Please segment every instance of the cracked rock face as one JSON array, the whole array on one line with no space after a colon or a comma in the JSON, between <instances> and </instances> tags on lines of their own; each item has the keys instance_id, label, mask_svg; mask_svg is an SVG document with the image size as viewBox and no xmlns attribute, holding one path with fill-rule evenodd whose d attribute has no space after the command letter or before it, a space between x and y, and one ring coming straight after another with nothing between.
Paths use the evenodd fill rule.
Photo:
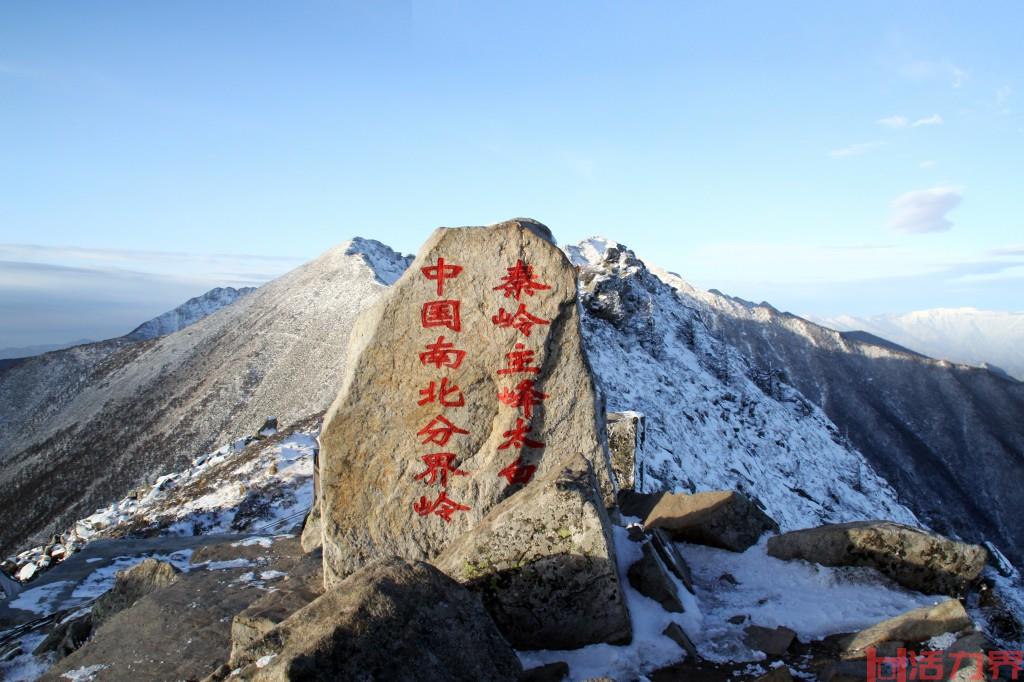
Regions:
<instances>
[{"instance_id":1,"label":"cracked rock face","mask_svg":"<svg viewBox=\"0 0 1024 682\"><path fill-rule=\"evenodd\" d=\"M552 473L496 506L478 526L459 539L434 561L441 570L480 594L484 604L501 631L517 649L571 649L598 642L625 643L631 639L631 625L618 577L608 519L592 473L581 465Z\"/></svg>"},{"instance_id":2,"label":"cracked rock face","mask_svg":"<svg viewBox=\"0 0 1024 682\"><path fill-rule=\"evenodd\" d=\"M351 336L342 388L326 417L321 437L320 503L326 585L335 584L371 559L389 554L411 559L430 559L479 522L500 501L529 489L533 480L580 463L577 454L592 463L606 505L614 502L603 415L582 345L575 269L553 243L546 227L523 218L488 227L437 229L404 275L358 319Z\"/></svg>"}]
</instances>

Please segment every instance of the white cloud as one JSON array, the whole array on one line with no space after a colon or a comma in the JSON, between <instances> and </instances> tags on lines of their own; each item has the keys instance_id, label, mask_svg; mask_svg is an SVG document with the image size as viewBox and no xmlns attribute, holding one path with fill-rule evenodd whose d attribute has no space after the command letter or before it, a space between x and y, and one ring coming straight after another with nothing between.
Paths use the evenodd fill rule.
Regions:
<instances>
[{"instance_id":1,"label":"white cloud","mask_svg":"<svg viewBox=\"0 0 1024 682\"><path fill-rule=\"evenodd\" d=\"M900 115L894 115L877 120L879 124L890 128L905 128L909 123L907 117Z\"/></svg>"},{"instance_id":2,"label":"white cloud","mask_svg":"<svg viewBox=\"0 0 1024 682\"><path fill-rule=\"evenodd\" d=\"M911 127L916 127L936 125L941 125L943 121L942 117L938 114L934 114L931 116L916 120L911 125Z\"/></svg>"},{"instance_id":3,"label":"white cloud","mask_svg":"<svg viewBox=\"0 0 1024 682\"><path fill-rule=\"evenodd\" d=\"M915 120L912 123L909 118L902 115L893 115L878 120L877 123L885 127L892 129L900 129L910 127L917 127L935 125L939 125L943 123L942 117L938 114L933 115Z\"/></svg>"},{"instance_id":4,"label":"white cloud","mask_svg":"<svg viewBox=\"0 0 1024 682\"><path fill-rule=\"evenodd\" d=\"M885 144L879 140L870 142L853 144L843 148L831 151L830 155L835 158L843 158L862 155Z\"/></svg>"},{"instance_id":5,"label":"white cloud","mask_svg":"<svg viewBox=\"0 0 1024 682\"><path fill-rule=\"evenodd\" d=\"M920 168L925 169L934 168L938 162L934 160L923 160L918 164Z\"/></svg>"},{"instance_id":6,"label":"white cloud","mask_svg":"<svg viewBox=\"0 0 1024 682\"><path fill-rule=\"evenodd\" d=\"M918 234L947 231L954 225L945 215L958 206L963 201L959 188L947 187L935 187L928 189L908 192L896 198L890 205L891 210L888 222L889 229L910 234Z\"/></svg>"}]
</instances>

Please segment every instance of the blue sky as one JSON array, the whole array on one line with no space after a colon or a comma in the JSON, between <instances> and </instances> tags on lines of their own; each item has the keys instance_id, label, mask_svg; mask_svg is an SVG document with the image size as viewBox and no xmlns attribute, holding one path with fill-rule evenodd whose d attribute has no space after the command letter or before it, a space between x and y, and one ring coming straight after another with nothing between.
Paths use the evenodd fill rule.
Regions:
<instances>
[{"instance_id":1,"label":"blue sky","mask_svg":"<svg viewBox=\"0 0 1024 682\"><path fill-rule=\"evenodd\" d=\"M624 3L203 3L7 3L0 7L0 313L0 347L110 336L215 285L261 282L357 234L411 253L437 225L484 224L523 214L546 222L563 244L601 233L696 284L806 314L867 314L955 306L1019 310L1024 283L1024 60L1022 3Z\"/></svg>"}]
</instances>

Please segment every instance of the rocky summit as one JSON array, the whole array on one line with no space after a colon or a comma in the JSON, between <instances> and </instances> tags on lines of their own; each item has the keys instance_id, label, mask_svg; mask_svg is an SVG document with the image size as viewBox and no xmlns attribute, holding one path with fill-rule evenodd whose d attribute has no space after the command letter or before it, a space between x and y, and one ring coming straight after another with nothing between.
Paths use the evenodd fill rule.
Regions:
<instances>
[{"instance_id":1,"label":"rocky summit","mask_svg":"<svg viewBox=\"0 0 1024 682\"><path fill-rule=\"evenodd\" d=\"M369 560L392 554L414 560L432 558L485 517L496 504L528 487L535 478L579 465L579 454L591 463L607 504L615 503L603 416L582 341L575 270L542 224L527 220L515 220L488 227L439 228L426 242L405 274L355 322L349 346L349 361L339 395L327 413L320 439L320 510L326 583L332 586Z\"/></svg>"},{"instance_id":2,"label":"rocky summit","mask_svg":"<svg viewBox=\"0 0 1024 682\"><path fill-rule=\"evenodd\" d=\"M648 266L623 245L596 238L561 250L543 224L520 218L485 227L439 228L412 260L371 241L355 239L178 331L141 341L124 339L43 356L0 372L3 458L16 465L0 478L5 542L57 527L0 566L0 680L112 680L653 680L863 680L928 661L933 679L1015 679L1012 655L1024 645L1024 584L998 537L974 545L915 516L920 504L831 420L829 410L739 348L677 277ZM913 452L896 449L889 459L920 468ZM68 459L83 466L52 478L47 471ZM54 485L31 506L26 496L48 479Z\"/></svg>"}]
</instances>

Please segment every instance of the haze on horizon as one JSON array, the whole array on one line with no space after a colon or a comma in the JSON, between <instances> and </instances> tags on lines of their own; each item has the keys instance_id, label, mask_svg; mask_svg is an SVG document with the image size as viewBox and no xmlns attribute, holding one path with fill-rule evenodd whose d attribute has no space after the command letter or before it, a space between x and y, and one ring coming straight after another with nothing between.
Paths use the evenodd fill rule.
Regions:
<instances>
[{"instance_id":1,"label":"haze on horizon","mask_svg":"<svg viewBox=\"0 0 1024 682\"><path fill-rule=\"evenodd\" d=\"M0 12L0 317L0 348L112 337L216 285L257 285L354 236L370 237L408 254L438 225L485 224L525 214L548 224L563 245L597 234L624 242L645 259L706 288L824 318L960 307L1019 311L1024 282L1024 193L1019 191L1024 144L1024 50L1018 38L1024 7L1012 1L981 6L865 3L845 8L818 4L699 6L695 4L521 3L500 8L446 3L293 3L285 9L239 3L5 5Z\"/></svg>"}]
</instances>

